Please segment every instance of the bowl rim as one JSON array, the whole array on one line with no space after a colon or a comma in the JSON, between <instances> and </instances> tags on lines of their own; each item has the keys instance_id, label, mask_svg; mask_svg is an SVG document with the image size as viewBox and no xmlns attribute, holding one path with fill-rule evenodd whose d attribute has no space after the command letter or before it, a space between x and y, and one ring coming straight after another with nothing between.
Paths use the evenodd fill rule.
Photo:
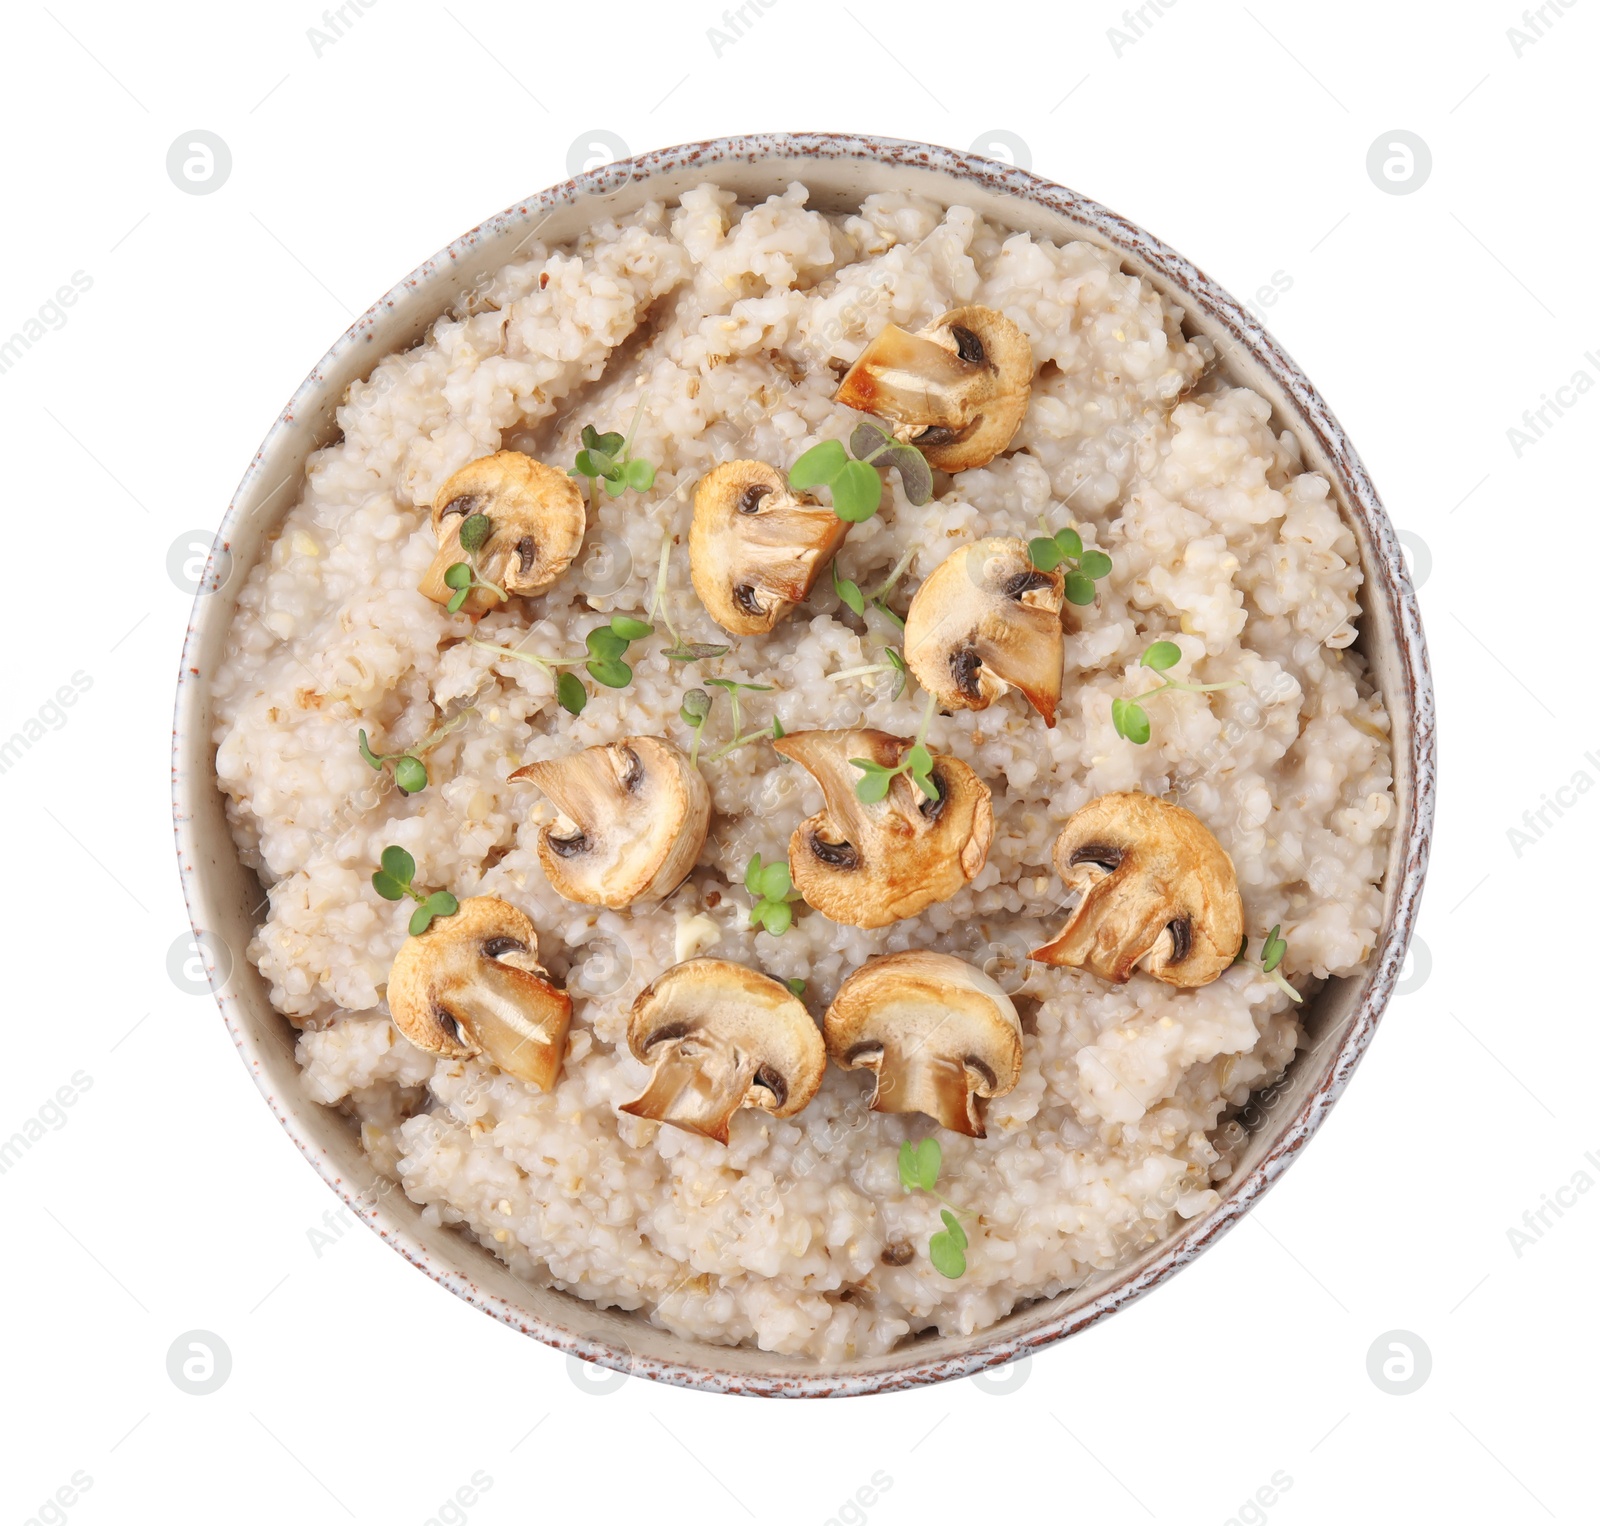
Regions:
<instances>
[{"instance_id":1,"label":"bowl rim","mask_svg":"<svg viewBox=\"0 0 1600 1526\"><path fill-rule=\"evenodd\" d=\"M406 276L351 324L301 383L252 458L213 542L213 567L235 539L274 444L315 401L338 363L383 313L439 282L478 245L539 213L607 194L626 182L694 168L713 176L718 162L801 158L888 161L939 171L1084 226L1119 254L1167 278L1269 376L1298 412L1298 422L1316 438L1369 542L1363 605L1380 592L1387 606L1403 687L1384 698L1409 724L1391 729L1399 812L1389 858L1391 910L1368 964L1358 1006L1345 1036L1324 1062L1323 1075L1251 1170L1227 1182L1221 1202L1172 1237L1158 1252L1125 1266L1088 1302L953 1356L919 1358L917 1341L887 1352L872 1371L843 1373L780 1367L759 1373L637 1354L610 1335L563 1328L485 1288L417 1240L403 1223L344 1180L297 1113L327 1111L307 1097L280 1100L263 1070L256 1037L229 987L229 974L205 960L224 1023L263 1095L302 1155L352 1211L419 1270L499 1321L573 1357L621 1372L704 1391L795 1397L853 1396L902 1390L1005 1366L1091 1326L1164 1282L1224 1234L1257 1203L1309 1141L1350 1079L1395 988L1417 917L1430 848L1436 784L1434 696L1420 612L1401 547L1370 476L1344 430L1304 373L1248 310L1184 257L1132 222L1091 200L1023 168L957 149L872 135L810 132L765 132L676 145L604 164L521 200L471 229ZM191 800L216 788L215 776L194 778L184 765L189 727L202 717L211 674L200 669L195 652L215 602L232 620L234 600L207 600L209 566L187 625L175 702L172 781L175 839L185 901L199 947L208 898L204 853ZM680 1336L709 1355L720 1348Z\"/></svg>"}]
</instances>

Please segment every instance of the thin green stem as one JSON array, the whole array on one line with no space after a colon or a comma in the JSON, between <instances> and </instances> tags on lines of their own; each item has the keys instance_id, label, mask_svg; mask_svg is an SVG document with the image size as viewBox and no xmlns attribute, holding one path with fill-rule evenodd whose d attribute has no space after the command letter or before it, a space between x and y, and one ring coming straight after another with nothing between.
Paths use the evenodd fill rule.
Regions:
<instances>
[{"instance_id":1,"label":"thin green stem","mask_svg":"<svg viewBox=\"0 0 1600 1526\"><path fill-rule=\"evenodd\" d=\"M1267 979L1275 984L1298 1004L1303 1002L1303 998L1282 974L1280 970L1276 968L1271 971L1262 970Z\"/></svg>"},{"instance_id":2,"label":"thin green stem","mask_svg":"<svg viewBox=\"0 0 1600 1526\"><path fill-rule=\"evenodd\" d=\"M926 735L937 708L937 701L935 695L930 692L926 694L923 718L916 736L916 744L922 746L925 742Z\"/></svg>"},{"instance_id":3,"label":"thin green stem","mask_svg":"<svg viewBox=\"0 0 1600 1526\"><path fill-rule=\"evenodd\" d=\"M1133 697L1134 702L1142 703L1169 691L1176 691L1196 693L1208 693L1242 685L1244 681L1237 680L1207 685L1194 685L1172 680L1168 680L1156 688L1139 694Z\"/></svg>"},{"instance_id":4,"label":"thin green stem","mask_svg":"<svg viewBox=\"0 0 1600 1526\"><path fill-rule=\"evenodd\" d=\"M718 761L742 747L756 742L774 739L774 732L770 724L748 735L738 736L707 757L707 762Z\"/></svg>"},{"instance_id":5,"label":"thin green stem","mask_svg":"<svg viewBox=\"0 0 1600 1526\"><path fill-rule=\"evenodd\" d=\"M875 602L886 597L908 568L920 548L914 545L904 553L881 586L864 596L868 602Z\"/></svg>"},{"instance_id":6,"label":"thin green stem","mask_svg":"<svg viewBox=\"0 0 1600 1526\"><path fill-rule=\"evenodd\" d=\"M549 670L566 666L578 665L588 660L585 656L568 659L550 659L516 649L482 641L474 637L469 637L467 644L530 663Z\"/></svg>"}]
</instances>

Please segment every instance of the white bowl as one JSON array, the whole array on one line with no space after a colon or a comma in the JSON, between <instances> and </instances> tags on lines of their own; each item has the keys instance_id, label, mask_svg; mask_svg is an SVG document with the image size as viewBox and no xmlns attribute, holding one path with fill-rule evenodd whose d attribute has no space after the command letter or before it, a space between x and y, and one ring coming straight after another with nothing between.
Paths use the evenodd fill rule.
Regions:
<instances>
[{"instance_id":1,"label":"white bowl","mask_svg":"<svg viewBox=\"0 0 1600 1526\"><path fill-rule=\"evenodd\" d=\"M412 1264L484 1311L551 1346L612 1368L710 1391L787 1396L854 1395L930 1383L1007 1363L1083 1329L1155 1286L1211 1245L1261 1197L1309 1139L1357 1065L1396 983L1418 906L1428 852L1434 789L1433 698L1419 613L1395 534L1353 446L1307 379L1253 317L1189 262L1137 227L1090 201L1025 171L965 153L895 140L821 134L763 134L671 148L603 167L519 203L464 235L374 304L317 364L266 436L228 508L193 612L178 686L173 743L175 825L181 874L192 921L207 955L224 1020L264 1096L302 1152L336 1194ZM335 408L350 383L367 376L381 357L414 344L475 278L499 268L535 228L552 244L567 241L601 215L628 213L650 198L672 198L707 178L756 200L802 179L823 210L855 209L866 194L894 189L970 205L997 224L1053 238L1080 237L1118 251L1124 265L1186 308L1190 327L1227 348L1226 373L1265 396L1299 441L1308 466L1323 473L1359 543L1363 572L1361 643L1392 718L1397 814L1386 867L1384 916L1375 951L1362 974L1328 984L1304 1016L1312 1039L1279 1085L1250 1104L1251 1135L1217 1208L1183 1226L1131 1264L1053 1299L1037 1301L972 1336L925 1336L888 1354L831 1364L696 1341L553 1290L528 1286L478 1244L452 1229L423 1224L419 1207L375 1175L349 1119L308 1099L293 1056L295 1030L269 1003L266 985L244 956L262 899L261 884L239 861L215 781L210 690L244 578L297 493L309 454L336 436Z\"/></svg>"}]
</instances>

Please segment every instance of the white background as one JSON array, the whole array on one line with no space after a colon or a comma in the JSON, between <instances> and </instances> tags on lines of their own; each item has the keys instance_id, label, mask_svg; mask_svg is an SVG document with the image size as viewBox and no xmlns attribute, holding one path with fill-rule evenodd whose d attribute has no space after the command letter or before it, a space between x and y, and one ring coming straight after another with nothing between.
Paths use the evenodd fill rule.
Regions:
<instances>
[{"instance_id":1,"label":"white background","mask_svg":"<svg viewBox=\"0 0 1600 1526\"><path fill-rule=\"evenodd\" d=\"M93 286L0 380L0 433L9 495L3 735L23 726L78 672L93 685L0 779L5 812L6 1062L0 1073L0 1139L25 1125L81 1070L91 1083L3 1177L3 1520L408 1523L631 1516L653 1522L919 1522L990 1517L1174 1523L1593 1519L1594 1256L1600 1249L1600 1192L1582 1196L1517 1249L1507 1231L1600 1156L1592 953L1598 794L1585 794L1519 853L1507 831L1580 770L1600 781L1593 685L1596 394L1518 452L1507 432L1581 368L1600 379L1600 321L1593 318L1596 7L1546 8L1542 39L1513 41L1519 5L1177 1L1135 39L1113 0L1073 7L773 2L730 45L711 6L378 2L318 53L308 4L53 4L7 12L2 338L82 270ZM211 1000L174 987L167 953L187 928L171 850L167 768L172 688L190 599L167 576L168 547L190 530L208 539L257 443L309 367L367 302L483 216L566 176L570 149L604 128L635 150L772 127L852 129L970 147L1017 134L1038 170L1145 224L1241 297L1290 281L1265 317L1350 429L1414 552L1443 715L1440 828L1419 932L1427 947L1343 1101L1291 1173L1242 1227L1152 1297L1037 1359L1007 1394L964 1381L898 1397L778 1405L629 1382L597 1394L559 1356L455 1300L358 1227L314 1251L308 1233L336 1203L284 1137L235 1055ZM233 170L214 195L181 194L164 168L169 144L199 128L223 137ZM198 1397L168 1378L168 1347L198 1328L232 1352L228 1381ZM1368 146L1403 128L1432 152L1427 182L1396 196L1368 177ZM1368 1348L1395 1329L1432 1352L1428 1381L1401 1397L1368 1377ZM477 1503L441 1518L438 1508L481 1471ZM93 1480L71 1505L38 1511L77 1472ZM840 1512L879 1473L875 1504Z\"/></svg>"}]
</instances>

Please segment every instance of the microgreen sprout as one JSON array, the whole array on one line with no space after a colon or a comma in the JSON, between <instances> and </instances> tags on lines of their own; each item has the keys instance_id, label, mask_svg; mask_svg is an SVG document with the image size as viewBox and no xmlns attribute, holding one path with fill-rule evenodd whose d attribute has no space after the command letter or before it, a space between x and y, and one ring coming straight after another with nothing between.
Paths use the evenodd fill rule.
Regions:
<instances>
[{"instance_id":1,"label":"microgreen sprout","mask_svg":"<svg viewBox=\"0 0 1600 1526\"><path fill-rule=\"evenodd\" d=\"M914 445L900 441L871 421L862 421L851 434L848 451L839 440L824 440L801 454L790 469L788 485L800 492L826 485L830 490L834 512L839 519L852 523L862 522L876 513L881 501L882 483L875 465L897 468L907 500L915 505L927 504L932 492L932 473L926 459Z\"/></svg>"},{"instance_id":2,"label":"microgreen sprout","mask_svg":"<svg viewBox=\"0 0 1600 1526\"><path fill-rule=\"evenodd\" d=\"M745 874L745 886L753 899L749 925L762 927L770 936L780 937L791 927L793 918L792 902L801 898L793 888L787 861L779 860L763 865L761 854L752 855Z\"/></svg>"},{"instance_id":3,"label":"microgreen sprout","mask_svg":"<svg viewBox=\"0 0 1600 1526\"><path fill-rule=\"evenodd\" d=\"M719 678L706 680L709 686L725 690L728 694L732 716L733 738L708 757L710 761L718 761L738 748L757 741L781 739L786 733L776 714L768 725L747 734L742 730L742 716L739 696L741 692L772 692L772 685L743 682Z\"/></svg>"},{"instance_id":4,"label":"microgreen sprout","mask_svg":"<svg viewBox=\"0 0 1600 1526\"><path fill-rule=\"evenodd\" d=\"M427 895L415 888L412 883L416 870L415 860L402 846L390 845L383 850L380 859L381 868L371 876L371 883L378 894L386 900L396 901L408 896L418 903L408 925L410 934L417 937L426 932L435 918L455 914L458 909L458 901L449 891L437 891Z\"/></svg>"},{"instance_id":5,"label":"microgreen sprout","mask_svg":"<svg viewBox=\"0 0 1600 1526\"><path fill-rule=\"evenodd\" d=\"M841 578L836 559L830 566L834 589L840 600L858 616L865 616L866 599L858 585L852 580Z\"/></svg>"},{"instance_id":6,"label":"microgreen sprout","mask_svg":"<svg viewBox=\"0 0 1600 1526\"><path fill-rule=\"evenodd\" d=\"M379 754L371 749L365 729L358 730L358 749L363 759L376 771L381 771L392 762L395 783L405 795L412 795L424 790L429 782L429 775L420 755L465 723L476 711L468 706L450 720L434 728L411 748L398 752Z\"/></svg>"},{"instance_id":7,"label":"microgreen sprout","mask_svg":"<svg viewBox=\"0 0 1600 1526\"><path fill-rule=\"evenodd\" d=\"M1093 604L1095 597L1094 583L1108 575L1112 569L1112 559L1104 552L1094 549L1085 551L1079 533L1069 526L1050 534L1041 517L1041 528L1047 530L1045 534L1029 542L1030 560L1039 571L1049 572L1066 564L1065 595L1069 602L1079 606Z\"/></svg>"},{"instance_id":8,"label":"microgreen sprout","mask_svg":"<svg viewBox=\"0 0 1600 1526\"><path fill-rule=\"evenodd\" d=\"M803 997L806 989L807 982L801 978L790 978L783 982L797 998Z\"/></svg>"},{"instance_id":9,"label":"microgreen sprout","mask_svg":"<svg viewBox=\"0 0 1600 1526\"><path fill-rule=\"evenodd\" d=\"M590 485L590 497L593 504L597 484L603 482L607 493L614 498L631 489L640 492L648 491L654 485L655 467L647 461L632 457L632 444L643 411L645 399L642 395L627 437L613 431L601 435L589 424L581 430L581 447L576 454L570 476L588 478Z\"/></svg>"},{"instance_id":10,"label":"microgreen sprout","mask_svg":"<svg viewBox=\"0 0 1600 1526\"><path fill-rule=\"evenodd\" d=\"M652 622L659 616L675 643L663 653L667 660L686 664L724 655L731 649L725 644L691 643L684 640L671 621L667 606L667 585L672 536L670 528L664 533L649 618Z\"/></svg>"},{"instance_id":11,"label":"microgreen sprout","mask_svg":"<svg viewBox=\"0 0 1600 1526\"><path fill-rule=\"evenodd\" d=\"M444 583L454 591L446 606L451 614L460 610L473 589L481 588L494 593L501 602L508 602L508 594L499 585L480 576L476 562L476 555L486 542L492 530L491 520L480 512L463 517L458 530L459 543L469 559L455 563L445 570Z\"/></svg>"},{"instance_id":12,"label":"microgreen sprout","mask_svg":"<svg viewBox=\"0 0 1600 1526\"><path fill-rule=\"evenodd\" d=\"M863 776L854 787L858 798L865 803L877 803L886 798L894 778L901 773L908 773L927 800L938 801L941 793L932 775L933 757L925 743L925 738L936 704L935 697L929 694L923 720L914 742L896 767L890 768L869 759L859 758L850 760L852 765L862 770Z\"/></svg>"},{"instance_id":13,"label":"microgreen sprout","mask_svg":"<svg viewBox=\"0 0 1600 1526\"><path fill-rule=\"evenodd\" d=\"M1156 688L1145 691L1132 700L1117 696L1112 702L1112 716L1114 728L1119 736L1140 745L1148 742L1150 735L1149 719L1142 703L1169 691L1204 693L1240 686L1242 679L1207 685L1189 684L1169 679ZM1151 644L1142 655L1140 665L1161 674L1176 665L1182 658L1182 651L1174 642L1162 640Z\"/></svg>"},{"instance_id":14,"label":"microgreen sprout","mask_svg":"<svg viewBox=\"0 0 1600 1526\"><path fill-rule=\"evenodd\" d=\"M703 688L692 688L685 693L680 708L680 717L684 723L692 728L693 734L689 756L691 766L696 766L703 733L709 717L712 705L712 698Z\"/></svg>"},{"instance_id":15,"label":"microgreen sprout","mask_svg":"<svg viewBox=\"0 0 1600 1526\"><path fill-rule=\"evenodd\" d=\"M614 689L624 689L631 681L634 671L622 658L631 643L642 639L653 633L654 628L650 623L615 614L607 624L590 629L585 639L590 656L585 665L587 671L597 682Z\"/></svg>"},{"instance_id":16,"label":"microgreen sprout","mask_svg":"<svg viewBox=\"0 0 1600 1526\"><path fill-rule=\"evenodd\" d=\"M1267 978L1275 984L1298 1004L1303 1002L1303 998L1282 973L1279 967L1287 949L1287 941L1280 936L1280 925L1274 925L1264 941L1260 959L1260 968ZM1245 962L1248 950L1249 938L1246 934L1233 963Z\"/></svg>"},{"instance_id":17,"label":"microgreen sprout","mask_svg":"<svg viewBox=\"0 0 1600 1526\"><path fill-rule=\"evenodd\" d=\"M942 1162L942 1152L937 1140L930 1137L915 1143L909 1140L901 1142L898 1160L900 1178L905 1191L925 1191L942 1204L941 1219L946 1228L931 1235L929 1246L929 1258L935 1269L943 1276L952 1280L960 1278L967 1270L965 1252L970 1242L956 1215L971 1213L949 1201L936 1190Z\"/></svg>"}]
</instances>

